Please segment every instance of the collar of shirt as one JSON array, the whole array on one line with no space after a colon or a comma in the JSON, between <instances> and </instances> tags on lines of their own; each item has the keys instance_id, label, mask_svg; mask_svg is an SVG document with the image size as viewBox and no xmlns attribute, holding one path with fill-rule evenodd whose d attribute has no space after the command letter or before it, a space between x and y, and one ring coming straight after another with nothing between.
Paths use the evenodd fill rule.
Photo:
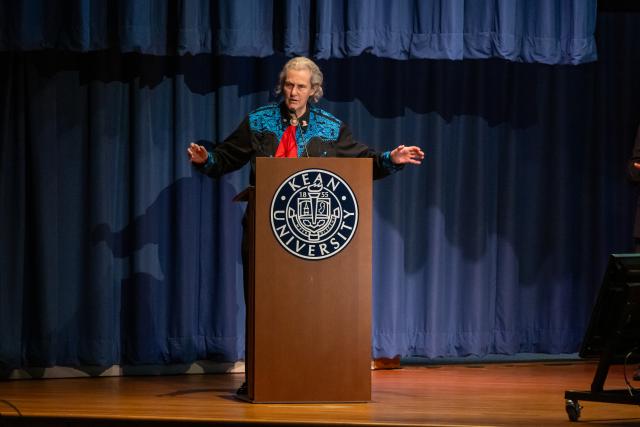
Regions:
<instances>
[{"instance_id":1,"label":"collar of shirt","mask_svg":"<svg viewBox=\"0 0 640 427\"><path fill-rule=\"evenodd\" d=\"M283 101L280 104L280 110L283 124L285 124L285 127L292 125L292 117ZM304 131L308 127L310 116L310 106L307 104L305 112L302 116L298 117L298 124Z\"/></svg>"}]
</instances>

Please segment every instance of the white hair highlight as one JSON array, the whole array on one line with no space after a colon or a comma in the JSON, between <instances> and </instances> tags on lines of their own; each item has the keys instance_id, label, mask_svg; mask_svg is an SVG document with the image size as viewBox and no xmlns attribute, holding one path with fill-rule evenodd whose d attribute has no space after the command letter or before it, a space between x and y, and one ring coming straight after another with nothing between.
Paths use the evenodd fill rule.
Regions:
<instances>
[{"instance_id":1,"label":"white hair highlight","mask_svg":"<svg viewBox=\"0 0 640 427\"><path fill-rule=\"evenodd\" d=\"M314 94L310 98L313 102L317 103L323 95L323 75L319 67L311 59L302 56L298 57L295 57L289 60L283 67L279 75L278 83L275 89L275 94L279 96L282 92L287 73L290 70L309 70L311 74L311 89L314 90Z\"/></svg>"}]
</instances>

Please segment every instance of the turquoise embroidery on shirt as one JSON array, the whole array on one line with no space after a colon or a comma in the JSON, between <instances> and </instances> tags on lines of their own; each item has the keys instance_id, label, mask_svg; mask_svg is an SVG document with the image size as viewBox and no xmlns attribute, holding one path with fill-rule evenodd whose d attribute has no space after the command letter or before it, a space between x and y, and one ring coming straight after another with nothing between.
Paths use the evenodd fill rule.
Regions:
<instances>
[{"instance_id":1,"label":"turquoise embroidery on shirt","mask_svg":"<svg viewBox=\"0 0 640 427\"><path fill-rule=\"evenodd\" d=\"M319 138L325 143L333 143L337 141L339 136L340 131L341 121L329 113L317 107L310 106L309 122L305 129L300 125L296 130L296 142L298 149L298 156L304 156L307 144L313 138ZM281 140L287 125L282 118L279 104L274 103L261 107L249 114L249 120L250 128L253 133L270 133L274 135L277 141Z\"/></svg>"},{"instance_id":2,"label":"turquoise embroidery on shirt","mask_svg":"<svg viewBox=\"0 0 640 427\"><path fill-rule=\"evenodd\" d=\"M341 123L341 121L329 113L316 107L311 107L309 125L305 133L307 134L307 140L315 137L319 137L325 142L334 142L338 139Z\"/></svg>"},{"instance_id":3,"label":"turquoise embroidery on shirt","mask_svg":"<svg viewBox=\"0 0 640 427\"><path fill-rule=\"evenodd\" d=\"M274 103L257 109L249 114L249 122L251 131L255 133L273 133L276 137L277 141L280 141L285 129L283 125L279 105Z\"/></svg>"}]
</instances>

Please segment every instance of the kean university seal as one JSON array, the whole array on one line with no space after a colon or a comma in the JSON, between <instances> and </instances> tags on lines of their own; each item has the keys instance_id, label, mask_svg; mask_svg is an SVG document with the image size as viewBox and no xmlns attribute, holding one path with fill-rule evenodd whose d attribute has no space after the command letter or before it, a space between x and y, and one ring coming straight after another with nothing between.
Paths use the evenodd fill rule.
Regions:
<instances>
[{"instance_id":1,"label":"kean university seal","mask_svg":"<svg viewBox=\"0 0 640 427\"><path fill-rule=\"evenodd\" d=\"M289 252L298 257L309 260L325 259L335 255L345 248L355 234L358 222L358 208L357 201L351 189L343 179L331 172L319 169L306 169L289 176L280 186L273 197L270 213L272 229L278 242Z\"/></svg>"}]
</instances>

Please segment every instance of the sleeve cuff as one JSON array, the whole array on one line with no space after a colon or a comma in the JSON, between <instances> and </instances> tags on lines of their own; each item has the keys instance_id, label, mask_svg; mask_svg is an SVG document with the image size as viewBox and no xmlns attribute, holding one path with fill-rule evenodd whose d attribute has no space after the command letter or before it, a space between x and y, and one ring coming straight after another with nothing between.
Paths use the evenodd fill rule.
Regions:
<instances>
[{"instance_id":1,"label":"sleeve cuff","mask_svg":"<svg viewBox=\"0 0 640 427\"><path fill-rule=\"evenodd\" d=\"M206 173L214 166L215 162L214 158L211 152L208 152L208 156L207 160L204 164L200 165L195 165L196 169L200 171L201 172Z\"/></svg>"},{"instance_id":2,"label":"sleeve cuff","mask_svg":"<svg viewBox=\"0 0 640 427\"><path fill-rule=\"evenodd\" d=\"M403 169L405 165L397 165L392 162L390 155L390 151L385 151L387 152L382 153L382 164L385 169L392 173Z\"/></svg>"}]
</instances>

